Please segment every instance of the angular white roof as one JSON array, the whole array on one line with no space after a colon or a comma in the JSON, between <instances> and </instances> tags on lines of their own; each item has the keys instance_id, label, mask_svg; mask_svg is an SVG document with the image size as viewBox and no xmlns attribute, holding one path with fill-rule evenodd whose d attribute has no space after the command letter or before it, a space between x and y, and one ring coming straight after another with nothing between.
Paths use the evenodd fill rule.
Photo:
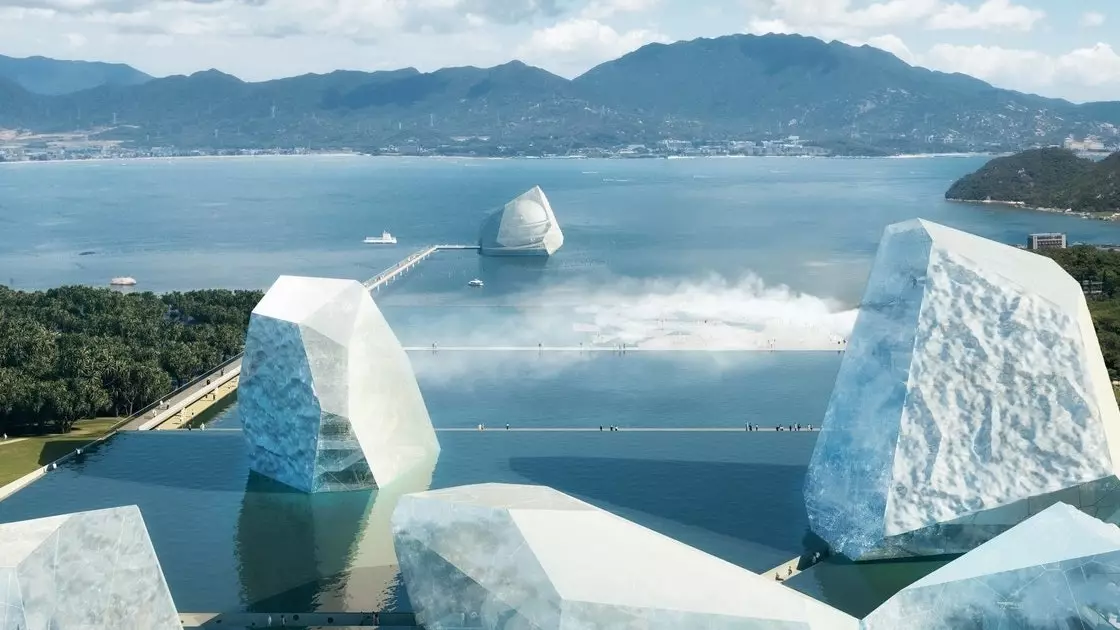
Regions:
<instances>
[{"instance_id":1,"label":"angular white roof","mask_svg":"<svg viewBox=\"0 0 1120 630\"><path fill-rule=\"evenodd\" d=\"M494 599L494 607L508 606L531 622L546 627L611 627L611 620L623 617L665 627L732 628L802 627L815 630L857 629L857 620L796 591L547 487L499 484L483 484L408 495L400 500L393 517L394 535L408 593L423 623L439 624L440 620L461 614L455 607L474 600L456 593L464 577ZM460 577L450 575L445 566L451 565Z\"/></svg>"}]
</instances>

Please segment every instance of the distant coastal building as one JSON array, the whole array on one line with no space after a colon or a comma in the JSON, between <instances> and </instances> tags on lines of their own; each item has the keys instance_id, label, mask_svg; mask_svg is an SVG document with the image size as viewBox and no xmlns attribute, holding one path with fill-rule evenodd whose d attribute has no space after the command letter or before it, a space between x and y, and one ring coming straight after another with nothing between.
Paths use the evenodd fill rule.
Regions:
<instances>
[{"instance_id":1,"label":"distant coastal building","mask_svg":"<svg viewBox=\"0 0 1120 630\"><path fill-rule=\"evenodd\" d=\"M563 235L548 200L538 185L508 202L503 208L492 213L483 223L479 243L481 254L489 256L550 256L563 245Z\"/></svg>"},{"instance_id":2,"label":"distant coastal building","mask_svg":"<svg viewBox=\"0 0 1120 630\"><path fill-rule=\"evenodd\" d=\"M1067 245L1066 233L1035 233L1028 236L1027 248L1031 250L1049 249L1056 248L1065 249Z\"/></svg>"},{"instance_id":3,"label":"distant coastal building","mask_svg":"<svg viewBox=\"0 0 1120 630\"><path fill-rule=\"evenodd\" d=\"M1063 147L1072 151L1080 151L1099 152L1107 150L1101 139L1095 136L1089 136L1080 141L1071 136L1066 138L1063 143Z\"/></svg>"}]
</instances>

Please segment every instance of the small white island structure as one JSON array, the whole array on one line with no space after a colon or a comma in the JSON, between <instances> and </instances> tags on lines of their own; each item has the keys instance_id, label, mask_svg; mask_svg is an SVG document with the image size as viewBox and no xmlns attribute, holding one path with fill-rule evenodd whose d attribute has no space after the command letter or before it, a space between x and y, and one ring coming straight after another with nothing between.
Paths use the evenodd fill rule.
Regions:
<instances>
[{"instance_id":1,"label":"small white island structure","mask_svg":"<svg viewBox=\"0 0 1120 630\"><path fill-rule=\"evenodd\" d=\"M552 255L563 245L564 237L548 200L539 186L535 186L489 214L484 221L480 230L479 245L480 253L485 256L520 256L547 257Z\"/></svg>"},{"instance_id":2,"label":"small white island structure","mask_svg":"<svg viewBox=\"0 0 1120 630\"><path fill-rule=\"evenodd\" d=\"M110 280L109 284L112 286L133 286L137 284L137 280L132 277L115 277Z\"/></svg>"},{"instance_id":3,"label":"small white island structure","mask_svg":"<svg viewBox=\"0 0 1120 630\"><path fill-rule=\"evenodd\" d=\"M365 244L397 244L397 238L393 236L388 231L384 231L380 237L366 237L363 242Z\"/></svg>"}]
</instances>

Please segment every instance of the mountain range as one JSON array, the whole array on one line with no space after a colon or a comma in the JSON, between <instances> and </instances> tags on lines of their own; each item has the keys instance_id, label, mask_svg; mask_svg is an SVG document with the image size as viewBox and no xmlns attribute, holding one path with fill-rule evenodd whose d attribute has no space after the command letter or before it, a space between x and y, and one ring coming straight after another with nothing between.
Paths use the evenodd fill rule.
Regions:
<instances>
[{"instance_id":1,"label":"mountain range","mask_svg":"<svg viewBox=\"0 0 1120 630\"><path fill-rule=\"evenodd\" d=\"M97 62L59 60L38 56L23 58L17 58L0 55L0 80L5 79L11 81L31 93L46 95L61 95L103 86L128 86L141 84L152 79L152 77L128 65Z\"/></svg>"},{"instance_id":2,"label":"mountain range","mask_svg":"<svg viewBox=\"0 0 1120 630\"><path fill-rule=\"evenodd\" d=\"M147 146L218 149L290 146L371 150L387 145L437 146L451 144L485 152L514 146L528 152L562 152L586 146L613 146L670 139L702 141L779 139L792 135L839 152L885 151L1008 150L1058 142L1070 135L1097 135L1112 143L1120 137L1120 102L1078 104L997 88L975 78L912 67L886 51L795 35L735 35L667 44L650 44L570 80L517 61L490 68L458 67L422 73L413 68L374 72L339 71L251 83L215 70L154 79L125 66L59 66L42 80L0 64L0 128L48 132L95 130L95 136Z\"/></svg>"}]
</instances>

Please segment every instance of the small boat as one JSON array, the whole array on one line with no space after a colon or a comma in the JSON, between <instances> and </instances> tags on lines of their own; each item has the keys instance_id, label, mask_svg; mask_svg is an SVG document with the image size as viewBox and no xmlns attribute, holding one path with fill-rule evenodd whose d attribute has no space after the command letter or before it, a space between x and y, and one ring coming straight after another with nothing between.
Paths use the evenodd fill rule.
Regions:
<instances>
[{"instance_id":1,"label":"small boat","mask_svg":"<svg viewBox=\"0 0 1120 630\"><path fill-rule=\"evenodd\" d=\"M115 277L111 279L109 284L112 286L133 286L137 284L137 282L134 278L130 277Z\"/></svg>"},{"instance_id":2,"label":"small boat","mask_svg":"<svg viewBox=\"0 0 1120 630\"><path fill-rule=\"evenodd\" d=\"M483 287L484 285L482 280L476 278L471 280L467 284L471 287Z\"/></svg>"},{"instance_id":3,"label":"small boat","mask_svg":"<svg viewBox=\"0 0 1120 630\"><path fill-rule=\"evenodd\" d=\"M384 231L380 237L366 237L363 242L366 244L397 244L397 239L387 231Z\"/></svg>"}]
</instances>

